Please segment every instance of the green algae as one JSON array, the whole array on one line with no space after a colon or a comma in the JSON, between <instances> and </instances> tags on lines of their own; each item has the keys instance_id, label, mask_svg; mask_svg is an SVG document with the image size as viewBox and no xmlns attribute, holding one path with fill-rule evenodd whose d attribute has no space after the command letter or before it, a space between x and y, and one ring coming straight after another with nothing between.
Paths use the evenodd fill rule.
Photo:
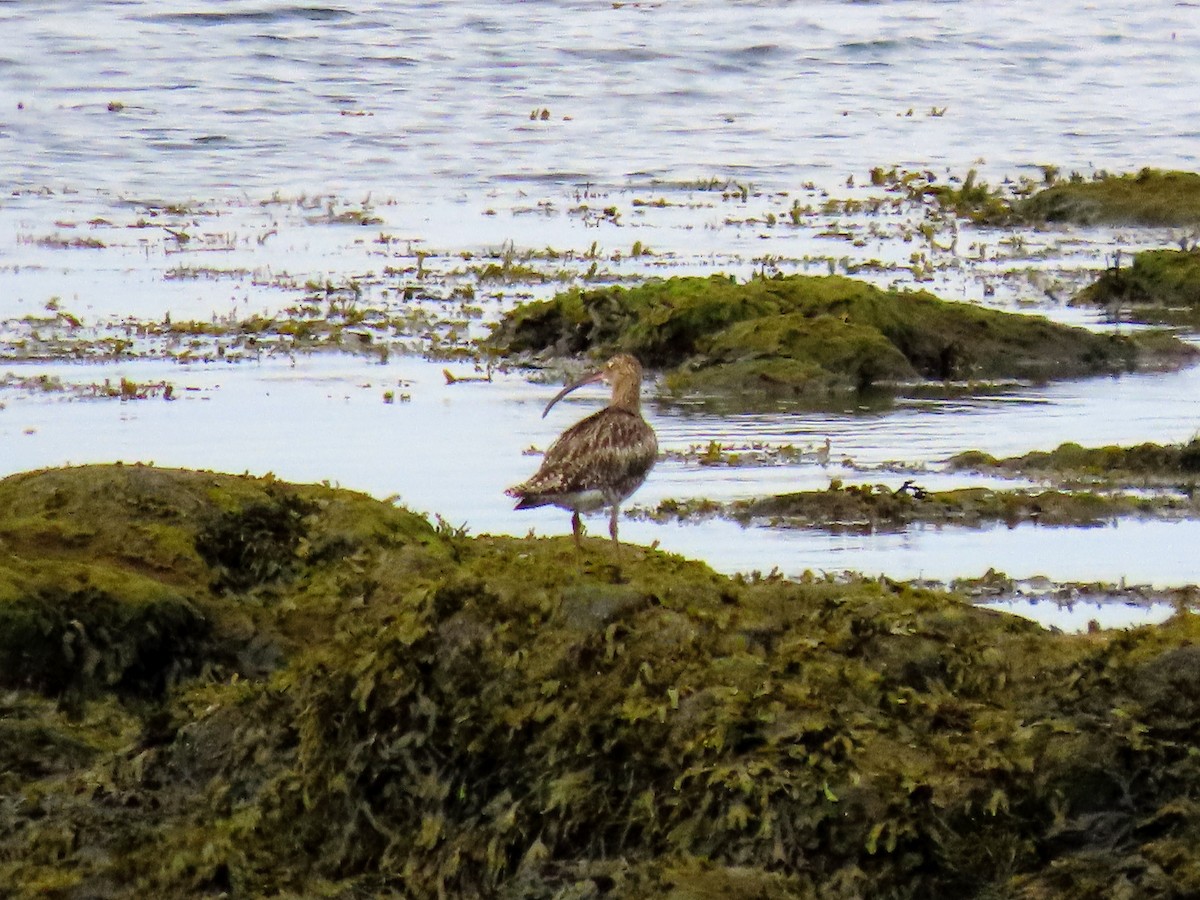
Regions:
<instances>
[{"instance_id":1,"label":"green algae","mask_svg":"<svg viewBox=\"0 0 1200 900\"><path fill-rule=\"evenodd\" d=\"M1200 618L1183 611L1163 626L1072 637L972 606L953 594L876 580L729 579L674 555L628 546L621 583L613 583L604 540L589 539L580 555L567 539L469 538L358 494L256 479L124 467L90 467L24 475L0 482L3 562L10 569L52 568L65 560L137 571L186 597L208 620L206 668L179 673L160 696L125 697L112 685L65 711L47 684L13 686L1 699L5 770L0 782L0 880L15 897L265 896L742 898L1107 897L1115 883L1134 895L1183 896L1200 889L1200 767L1192 744L1200 716L1193 686L1200 675ZM218 583L216 555L178 548L245 512L250 544L285 558L246 582ZM93 536L48 546L18 539L8 502L25 522L74 515ZM121 555L122 539L149 522L178 538L140 547L149 569ZM270 508L292 523L285 539L262 540L261 521ZM279 642L281 653L246 660L247 647Z\"/></svg>"},{"instance_id":2,"label":"green algae","mask_svg":"<svg viewBox=\"0 0 1200 900\"><path fill-rule=\"evenodd\" d=\"M1200 247L1180 250L1163 249L1142 251L1135 254L1131 265L1123 268L1118 264L1107 269L1094 281L1073 298L1073 303L1103 306L1117 316L1126 311L1134 321L1190 325L1200 324Z\"/></svg>"},{"instance_id":3,"label":"green algae","mask_svg":"<svg viewBox=\"0 0 1200 900\"><path fill-rule=\"evenodd\" d=\"M1089 181L1079 177L1059 181L1014 204L1014 214L1025 221L1068 222L1084 225L1102 224L1156 226L1184 226L1200 224L1200 174L1145 168L1136 173L1121 175L1103 174Z\"/></svg>"},{"instance_id":4,"label":"green algae","mask_svg":"<svg viewBox=\"0 0 1200 900\"><path fill-rule=\"evenodd\" d=\"M945 185L929 184L923 188L924 195L932 197L944 208L949 209L962 218L966 218L977 224L996 225L1011 221L1013 217L1012 202L999 190L992 189L987 183L978 180L976 171L972 168L957 186L953 184Z\"/></svg>"},{"instance_id":5,"label":"green algae","mask_svg":"<svg viewBox=\"0 0 1200 900\"><path fill-rule=\"evenodd\" d=\"M942 301L928 292L886 291L862 281L832 275L761 278L740 284L725 276L669 278L631 288L573 289L548 300L519 306L500 322L490 341L504 352L564 355L632 352L651 367L667 369L667 387L680 392L760 393L789 396L803 403L833 393L863 392L879 385L903 391L923 382L1065 378L1158 365L1178 365L1196 353L1172 335L1101 335L1031 316L1000 312L968 304Z\"/></svg>"},{"instance_id":6,"label":"green algae","mask_svg":"<svg viewBox=\"0 0 1200 900\"><path fill-rule=\"evenodd\" d=\"M918 375L904 355L875 327L856 325L827 314L814 317L804 313L789 313L765 320L761 317L731 325L711 340L706 349L706 364L692 375L679 377L682 385L692 390L703 391L715 381L715 388L725 383L760 384L773 390L807 394L831 393L851 390L864 391L881 382L894 383L916 379Z\"/></svg>"},{"instance_id":7,"label":"green algae","mask_svg":"<svg viewBox=\"0 0 1200 900\"><path fill-rule=\"evenodd\" d=\"M295 597L288 611L261 611L279 587L303 570L311 577L354 549L368 534L429 535L433 531L425 520L403 511L347 518L341 494L320 487L298 489L267 480L202 473L179 473L141 466L116 466L42 471L0 481L0 655L0 685L69 694L73 701L109 689L156 696L180 678L225 662L230 651L247 659L273 654L293 638L292 627L309 627ZM218 604L215 599L228 590L255 599L249 612Z\"/></svg>"},{"instance_id":8,"label":"green algae","mask_svg":"<svg viewBox=\"0 0 1200 900\"><path fill-rule=\"evenodd\" d=\"M942 184L932 172L876 168L871 171L871 183L912 202L933 202L940 209L980 226L1018 226L1062 222L1083 225L1124 225L1176 227L1200 224L1200 173L1144 168L1135 173L1121 174L1098 172L1089 179L1077 173L1061 179L1055 166L1044 166L1042 184L1025 177L993 188L972 169L963 177L951 177Z\"/></svg>"},{"instance_id":9,"label":"green algae","mask_svg":"<svg viewBox=\"0 0 1200 900\"><path fill-rule=\"evenodd\" d=\"M1175 445L1164 445L1148 442L1128 447L1113 445L1095 448L1086 448L1074 442L1065 443L1051 451L1033 451L1022 456L1000 459L977 450L967 451L951 458L948 463L952 469L991 472L1013 476L1048 477L1078 481L1085 480L1118 484L1195 484L1196 477L1200 475L1200 437Z\"/></svg>"},{"instance_id":10,"label":"green algae","mask_svg":"<svg viewBox=\"0 0 1200 900\"><path fill-rule=\"evenodd\" d=\"M1156 517L1179 518L1200 516L1200 503L1187 496L1137 496L1087 491L1036 490L996 490L981 487L930 492L918 487L894 490L883 485L844 485L835 480L827 490L797 492L719 504L705 499L683 503L668 499L643 515L658 521L685 520L718 516L748 524L753 522L788 527L810 527L833 531L867 532L901 529L915 523L977 527L999 522L1011 527L1026 521L1049 526L1087 526L1107 523L1122 517Z\"/></svg>"},{"instance_id":11,"label":"green algae","mask_svg":"<svg viewBox=\"0 0 1200 900\"><path fill-rule=\"evenodd\" d=\"M109 690L134 696L161 695L168 685L197 670L210 625L195 605L155 581L127 573L116 573L102 566L61 565L33 567L33 572L4 572L4 596L0 598L0 686L28 688L59 697L76 708L81 699Z\"/></svg>"}]
</instances>

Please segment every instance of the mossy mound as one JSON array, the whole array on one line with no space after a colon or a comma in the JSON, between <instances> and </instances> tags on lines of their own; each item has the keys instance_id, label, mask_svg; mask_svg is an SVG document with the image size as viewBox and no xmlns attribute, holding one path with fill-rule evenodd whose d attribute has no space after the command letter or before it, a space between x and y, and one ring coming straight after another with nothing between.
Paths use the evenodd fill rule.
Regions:
<instances>
[{"instance_id":1,"label":"mossy mound","mask_svg":"<svg viewBox=\"0 0 1200 900\"><path fill-rule=\"evenodd\" d=\"M814 316L798 312L734 323L707 342L704 364L681 379L688 389L702 391L710 384L717 390L729 384L767 386L813 396L851 388L862 392L879 383L896 384L920 378L904 355L875 327L855 324L824 313Z\"/></svg>"},{"instance_id":2,"label":"mossy mound","mask_svg":"<svg viewBox=\"0 0 1200 900\"><path fill-rule=\"evenodd\" d=\"M1085 225L1101 224L1159 226L1182 226L1200 224L1200 174L1145 168L1135 174L1101 177L1093 180L1075 179L1060 181L1014 204L1016 218L1027 221L1067 222Z\"/></svg>"},{"instance_id":3,"label":"mossy mound","mask_svg":"<svg viewBox=\"0 0 1200 900\"><path fill-rule=\"evenodd\" d=\"M1102 335L1028 316L1004 313L968 304L945 302L926 292L885 291L867 283L838 276L795 276L753 280L743 285L723 276L673 278L628 289L620 287L562 292L551 300L518 307L499 324L492 341L506 351L559 354L631 352L651 367L668 369L667 385L675 390L736 394L754 392L801 399L841 392L861 392L881 384L901 388L921 381L1040 380L1124 371L1142 365L1190 358L1196 352L1173 337Z\"/></svg>"},{"instance_id":4,"label":"mossy mound","mask_svg":"<svg viewBox=\"0 0 1200 900\"><path fill-rule=\"evenodd\" d=\"M0 505L0 552L10 570L50 572L64 558L103 570L113 604L140 608L155 594L133 580L129 600L109 571L137 572L193 606L208 625L195 635L207 663L179 670L161 692L130 693L102 678L72 711L59 707L51 684L6 672L0 788L0 884L15 897L257 896L750 898L1186 896L1200 891L1200 767L1192 744L1200 724L1200 617L1182 612L1164 626L1082 636L1049 633L1028 622L972 607L957 596L889 583L726 579L695 562L627 546L621 583L613 583L607 540L589 539L581 556L568 539L467 538L433 528L402 510L347 492L193 473L101 467L39 473L0 483L24 521L47 523L69 509L97 535L65 545L21 541L7 505ZM242 516L251 552L211 552L213 534L232 535L229 516ZM163 530L130 558L120 549L147 525ZM281 650L247 662L243 650L257 638Z\"/></svg>"},{"instance_id":5,"label":"mossy mound","mask_svg":"<svg viewBox=\"0 0 1200 900\"><path fill-rule=\"evenodd\" d=\"M1018 457L999 459L991 455L975 450L956 455L948 461L953 469L997 472L1038 477L1061 476L1119 483L1133 481L1139 483L1194 481L1200 473L1200 437L1177 445L1162 445L1148 442L1130 447L1110 446L1088 449L1070 441L1051 451L1034 451Z\"/></svg>"},{"instance_id":6,"label":"mossy mound","mask_svg":"<svg viewBox=\"0 0 1200 900\"><path fill-rule=\"evenodd\" d=\"M744 523L754 522L787 527L810 527L839 532L865 532L900 529L914 523L976 527L997 523L1013 526L1027 521L1045 525L1089 526L1106 523L1122 517L1154 517L1179 518L1200 516L1200 502L1189 497L1133 495L1087 491L1035 490L995 490L987 488L967 488L945 491L927 491L911 483L896 491L883 485L849 485L834 482L824 491L803 491L718 504L706 499L684 504L668 499L645 515L658 521L700 518L716 515Z\"/></svg>"},{"instance_id":7,"label":"mossy mound","mask_svg":"<svg viewBox=\"0 0 1200 900\"><path fill-rule=\"evenodd\" d=\"M346 513L347 492L207 473L184 473L139 466L113 466L43 471L10 477L0 485L0 688L31 688L76 702L109 690L133 697L157 698L172 684L223 663L255 671L254 659L273 659L295 641L307 641L309 624L299 599L283 612L267 601L303 573L312 578L367 538L429 536L428 522L405 511L371 507L367 516ZM221 596L233 591L253 602L228 605Z\"/></svg>"},{"instance_id":8,"label":"mossy mound","mask_svg":"<svg viewBox=\"0 0 1200 900\"><path fill-rule=\"evenodd\" d=\"M1200 324L1200 247L1187 250L1166 249L1143 251L1135 254L1131 266L1109 268L1074 298L1074 303L1104 306L1117 315L1127 312L1134 321L1193 325Z\"/></svg>"}]
</instances>

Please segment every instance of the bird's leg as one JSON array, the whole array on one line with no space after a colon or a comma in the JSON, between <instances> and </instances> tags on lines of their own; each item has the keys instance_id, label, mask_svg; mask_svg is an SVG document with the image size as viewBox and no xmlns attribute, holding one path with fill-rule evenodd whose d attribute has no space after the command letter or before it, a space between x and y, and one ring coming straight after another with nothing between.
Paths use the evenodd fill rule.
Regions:
<instances>
[{"instance_id":1,"label":"bird's leg","mask_svg":"<svg viewBox=\"0 0 1200 900\"><path fill-rule=\"evenodd\" d=\"M579 512L575 510L572 517L572 527L574 539L578 549L582 550L581 537L583 529Z\"/></svg>"},{"instance_id":2,"label":"bird's leg","mask_svg":"<svg viewBox=\"0 0 1200 900\"><path fill-rule=\"evenodd\" d=\"M614 503L611 510L609 531L613 542L616 561L619 566L620 560L620 546L618 538L618 521L619 509L618 505Z\"/></svg>"}]
</instances>

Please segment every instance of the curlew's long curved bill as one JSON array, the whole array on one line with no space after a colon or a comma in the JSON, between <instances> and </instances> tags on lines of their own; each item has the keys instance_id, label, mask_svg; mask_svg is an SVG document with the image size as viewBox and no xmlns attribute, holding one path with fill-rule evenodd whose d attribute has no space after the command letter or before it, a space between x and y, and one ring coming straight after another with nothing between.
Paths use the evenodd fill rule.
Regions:
<instances>
[{"instance_id":1,"label":"curlew's long curved bill","mask_svg":"<svg viewBox=\"0 0 1200 900\"><path fill-rule=\"evenodd\" d=\"M605 369L600 369L585 375L579 379L563 388L547 405L542 414L543 418L547 415L551 408L560 400L568 394L582 386L600 381L605 377Z\"/></svg>"}]
</instances>

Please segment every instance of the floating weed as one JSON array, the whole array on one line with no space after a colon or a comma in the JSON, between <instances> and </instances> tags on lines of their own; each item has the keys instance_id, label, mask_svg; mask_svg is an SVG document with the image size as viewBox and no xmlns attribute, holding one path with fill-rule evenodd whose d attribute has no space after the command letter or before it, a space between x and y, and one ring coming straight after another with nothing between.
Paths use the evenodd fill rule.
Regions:
<instances>
[{"instance_id":1,"label":"floating weed","mask_svg":"<svg viewBox=\"0 0 1200 900\"><path fill-rule=\"evenodd\" d=\"M18 242L34 244L38 246L53 249L102 249L106 247L105 243L99 239L91 236L67 237L56 234L33 238L18 236Z\"/></svg>"},{"instance_id":2,"label":"floating weed","mask_svg":"<svg viewBox=\"0 0 1200 900\"><path fill-rule=\"evenodd\" d=\"M116 385L107 378L101 385L90 385L83 388L86 396L112 398L116 398L123 401L136 400L143 400L160 397L169 401L175 399L174 386L166 382L140 383L122 377Z\"/></svg>"},{"instance_id":3,"label":"floating weed","mask_svg":"<svg viewBox=\"0 0 1200 900\"><path fill-rule=\"evenodd\" d=\"M960 489L948 491L928 491L910 480L897 490L883 485L846 485L836 479L827 490L799 492L720 504L703 498L684 502L666 499L653 510L632 510L637 516L657 521L684 521L718 516L740 522L775 527L806 527L838 532L868 533L900 530L914 523L979 527L1001 522L1011 527L1027 521L1045 526L1091 526L1113 522L1123 517L1200 518L1200 500L1180 495L1146 496L1094 491Z\"/></svg>"},{"instance_id":4,"label":"floating weed","mask_svg":"<svg viewBox=\"0 0 1200 900\"><path fill-rule=\"evenodd\" d=\"M710 466L749 467L793 464L801 460L806 454L811 456L814 451L796 447L791 444L777 445L758 442L736 445L711 441L706 444L691 445L685 450L665 450L662 454L663 458L681 462Z\"/></svg>"},{"instance_id":5,"label":"floating weed","mask_svg":"<svg viewBox=\"0 0 1200 900\"><path fill-rule=\"evenodd\" d=\"M677 205L662 197L659 197L652 200L645 200L638 198L632 199L632 206L637 207L645 207L662 209L671 206Z\"/></svg>"},{"instance_id":6,"label":"floating weed","mask_svg":"<svg viewBox=\"0 0 1200 900\"><path fill-rule=\"evenodd\" d=\"M311 223L322 224L368 226L382 225L384 220L372 212L365 203L361 209L337 210L334 200L329 200L323 215L310 219Z\"/></svg>"},{"instance_id":7,"label":"floating weed","mask_svg":"<svg viewBox=\"0 0 1200 900\"><path fill-rule=\"evenodd\" d=\"M957 215L977 223L1002 224L1011 218L1011 206L1001 191L991 189L986 183L977 180L976 170L971 169L961 181L958 187L947 185L930 185L924 191L945 208L952 211Z\"/></svg>"},{"instance_id":8,"label":"floating weed","mask_svg":"<svg viewBox=\"0 0 1200 900\"><path fill-rule=\"evenodd\" d=\"M251 270L243 268L222 268L203 266L176 265L165 270L163 277L167 280L215 280L227 278L236 279L243 279L252 275Z\"/></svg>"}]
</instances>

